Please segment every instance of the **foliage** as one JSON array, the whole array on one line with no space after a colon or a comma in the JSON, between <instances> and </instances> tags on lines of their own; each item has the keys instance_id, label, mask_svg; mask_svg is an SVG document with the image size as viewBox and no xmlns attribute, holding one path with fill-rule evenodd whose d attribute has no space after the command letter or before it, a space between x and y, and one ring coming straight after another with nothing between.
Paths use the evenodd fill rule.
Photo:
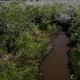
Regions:
<instances>
[{"instance_id":1,"label":"foliage","mask_svg":"<svg viewBox=\"0 0 80 80\"><path fill-rule=\"evenodd\" d=\"M0 5L0 80L38 80L39 70L39 63L46 54L46 49L47 51L48 44L50 40L50 35L53 34L53 37L60 29L58 25L52 23L53 19L54 21L54 15L59 15L61 10L58 5L53 5L48 7L48 6L39 7L31 6L26 6L24 10L18 3L12 3L10 4L6 6L3 4Z\"/></svg>"},{"instance_id":2,"label":"foliage","mask_svg":"<svg viewBox=\"0 0 80 80\"><path fill-rule=\"evenodd\" d=\"M75 16L74 16L70 27L68 32L70 35L70 42L73 44L71 44L73 47L70 52L70 59L72 66L73 72L75 73L71 74L72 76L71 75L71 80L79 80L80 78L80 46L79 48L80 44L80 9L78 8L76 8L75 11Z\"/></svg>"}]
</instances>

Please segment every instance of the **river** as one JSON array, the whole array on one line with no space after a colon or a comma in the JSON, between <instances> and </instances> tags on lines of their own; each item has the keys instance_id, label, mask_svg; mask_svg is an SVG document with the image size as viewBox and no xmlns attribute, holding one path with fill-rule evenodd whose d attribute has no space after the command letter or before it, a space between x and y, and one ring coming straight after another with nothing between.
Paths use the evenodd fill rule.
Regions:
<instances>
[{"instance_id":1,"label":"river","mask_svg":"<svg viewBox=\"0 0 80 80\"><path fill-rule=\"evenodd\" d=\"M69 49L68 44L67 46L68 42L68 39L65 33L66 32L61 32L58 36L54 43L54 48L50 54L49 52L49 57L48 55L42 63L40 67L41 73L42 73L41 77L42 79L40 80L68 80L68 75L69 73L67 63L68 65L68 60L67 53Z\"/></svg>"}]
</instances>

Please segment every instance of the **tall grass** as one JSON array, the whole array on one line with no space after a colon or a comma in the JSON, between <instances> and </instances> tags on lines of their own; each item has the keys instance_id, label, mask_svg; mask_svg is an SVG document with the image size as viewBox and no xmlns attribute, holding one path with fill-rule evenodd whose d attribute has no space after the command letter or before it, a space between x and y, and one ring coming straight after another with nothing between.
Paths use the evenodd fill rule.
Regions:
<instances>
[{"instance_id":1,"label":"tall grass","mask_svg":"<svg viewBox=\"0 0 80 80\"><path fill-rule=\"evenodd\" d=\"M56 5L39 7L33 6L28 6L24 9L21 7L16 3L12 3L12 4L5 6L2 3L0 6L0 80L38 80L39 70L39 63L42 59L46 53L47 48L50 41L50 37L52 33L54 37L58 31L60 31L59 25L58 27L55 23L52 23L53 19L54 21L54 14L59 15L61 11L61 8L58 8L60 7Z\"/></svg>"}]
</instances>

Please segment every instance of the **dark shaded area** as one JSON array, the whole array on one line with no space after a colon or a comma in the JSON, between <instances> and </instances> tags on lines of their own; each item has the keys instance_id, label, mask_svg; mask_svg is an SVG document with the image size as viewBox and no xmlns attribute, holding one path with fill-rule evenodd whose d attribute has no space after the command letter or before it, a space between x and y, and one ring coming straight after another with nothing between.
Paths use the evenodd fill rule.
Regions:
<instances>
[{"instance_id":1,"label":"dark shaded area","mask_svg":"<svg viewBox=\"0 0 80 80\"><path fill-rule=\"evenodd\" d=\"M34 25L38 25L40 30L47 30L48 24L49 23L43 22L42 18L43 19L44 19L43 16L37 15L30 21L36 24Z\"/></svg>"},{"instance_id":2,"label":"dark shaded area","mask_svg":"<svg viewBox=\"0 0 80 80\"><path fill-rule=\"evenodd\" d=\"M73 70L71 62L69 61L68 65L69 71L70 74L74 74L74 70Z\"/></svg>"},{"instance_id":3,"label":"dark shaded area","mask_svg":"<svg viewBox=\"0 0 80 80\"><path fill-rule=\"evenodd\" d=\"M13 36L10 32L7 27L7 24L5 20L4 19L0 19L0 31L1 43L0 41L1 45L1 46L5 47L7 52L9 53L15 51L16 45L15 40L16 39L11 36ZM18 32L15 32L16 36L17 34L16 33ZM5 38L5 36L6 36L6 37Z\"/></svg>"},{"instance_id":4,"label":"dark shaded area","mask_svg":"<svg viewBox=\"0 0 80 80\"><path fill-rule=\"evenodd\" d=\"M71 49L72 48L76 46L78 42L79 41L70 41L68 45Z\"/></svg>"},{"instance_id":5,"label":"dark shaded area","mask_svg":"<svg viewBox=\"0 0 80 80\"><path fill-rule=\"evenodd\" d=\"M31 2L35 0L33 0L30 0ZM36 1L40 1L38 0L36 0Z\"/></svg>"},{"instance_id":6,"label":"dark shaded area","mask_svg":"<svg viewBox=\"0 0 80 80\"><path fill-rule=\"evenodd\" d=\"M3 35L7 33L7 26L4 20L2 19L0 19L0 35Z\"/></svg>"},{"instance_id":7,"label":"dark shaded area","mask_svg":"<svg viewBox=\"0 0 80 80\"><path fill-rule=\"evenodd\" d=\"M55 23L62 26L62 31L67 32L69 30L71 23L71 19L67 21L61 20L63 21L57 20L55 20L54 23Z\"/></svg>"},{"instance_id":8,"label":"dark shaded area","mask_svg":"<svg viewBox=\"0 0 80 80\"><path fill-rule=\"evenodd\" d=\"M79 74L78 80L80 80L80 76Z\"/></svg>"},{"instance_id":9,"label":"dark shaded area","mask_svg":"<svg viewBox=\"0 0 80 80\"><path fill-rule=\"evenodd\" d=\"M8 54L9 53L16 51L15 48L16 50L16 46L15 39L11 38L12 39L8 39L6 42L5 46L7 50Z\"/></svg>"},{"instance_id":10,"label":"dark shaded area","mask_svg":"<svg viewBox=\"0 0 80 80\"><path fill-rule=\"evenodd\" d=\"M61 25L62 27L62 31L67 32L69 29L71 25L72 21L72 16L68 17L70 18L64 17L61 15L57 15L54 13L52 13L50 25L51 23L53 25L55 22L57 25ZM63 15L64 15L64 14L63 13Z\"/></svg>"},{"instance_id":11,"label":"dark shaded area","mask_svg":"<svg viewBox=\"0 0 80 80\"><path fill-rule=\"evenodd\" d=\"M35 0L38 1L40 0Z\"/></svg>"}]
</instances>

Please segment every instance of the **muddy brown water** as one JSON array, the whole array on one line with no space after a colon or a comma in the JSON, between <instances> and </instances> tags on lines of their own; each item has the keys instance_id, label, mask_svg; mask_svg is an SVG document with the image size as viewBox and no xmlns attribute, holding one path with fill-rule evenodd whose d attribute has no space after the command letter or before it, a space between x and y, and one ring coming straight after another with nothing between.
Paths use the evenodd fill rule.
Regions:
<instances>
[{"instance_id":1,"label":"muddy brown water","mask_svg":"<svg viewBox=\"0 0 80 80\"><path fill-rule=\"evenodd\" d=\"M54 43L54 48L51 52L50 54L49 52L49 57L48 55L42 63L40 67L42 75L41 76L42 79L40 80L68 80L68 68L67 63L68 65L68 60L67 53L69 49L67 45L68 43L68 39L65 33L63 32L61 32L57 38Z\"/></svg>"}]
</instances>

